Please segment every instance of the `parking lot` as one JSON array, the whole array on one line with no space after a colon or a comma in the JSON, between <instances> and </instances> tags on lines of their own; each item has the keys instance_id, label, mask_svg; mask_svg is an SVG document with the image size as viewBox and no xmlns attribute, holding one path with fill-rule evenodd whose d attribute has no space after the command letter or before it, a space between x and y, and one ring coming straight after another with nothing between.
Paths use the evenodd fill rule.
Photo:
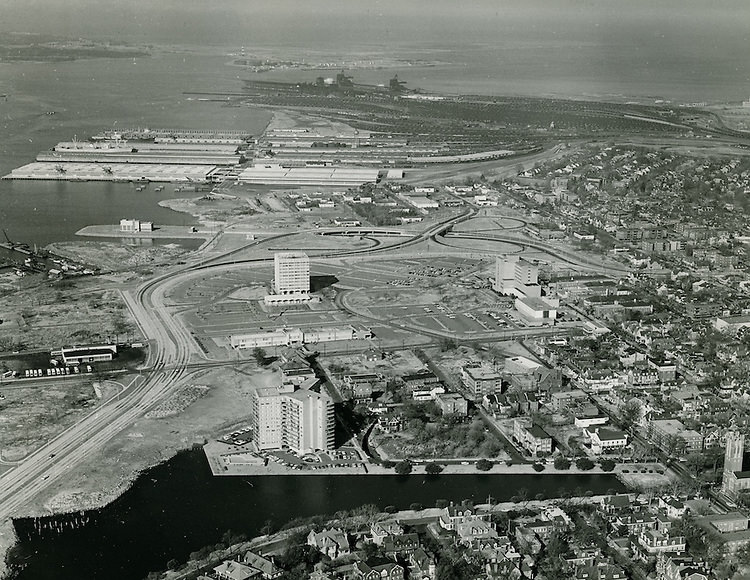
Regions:
<instances>
[{"instance_id":1,"label":"parking lot","mask_svg":"<svg viewBox=\"0 0 750 580\"><path fill-rule=\"evenodd\" d=\"M227 356L229 336L283 328L313 328L348 325L378 327L375 334L380 346L411 343L424 343L427 337L417 335L420 331L462 338L488 338L519 326L498 307L497 297L484 286L474 287L463 282L487 265L480 260L446 256L430 258L400 258L392 260L364 260L360 258L311 263L311 280L314 288L324 289L331 286L350 291L345 298L348 311L337 308L328 292L314 292L316 300L308 304L268 308L262 302L271 285L273 274L270 262L211 276L196 276L173 289L169 296L175 306L183 307L180 314L205 352L211 356ZM397 287L407 283L413 285L407 288ZM409 328L417 334L408 337ZM384 321L379 326L373 319Z\"/></svg>"}]
</instances>

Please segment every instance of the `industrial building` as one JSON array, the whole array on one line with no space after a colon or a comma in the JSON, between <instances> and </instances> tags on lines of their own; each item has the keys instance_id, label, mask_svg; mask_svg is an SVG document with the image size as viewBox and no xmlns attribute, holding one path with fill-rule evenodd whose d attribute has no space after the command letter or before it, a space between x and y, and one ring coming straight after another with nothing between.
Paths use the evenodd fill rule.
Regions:
<instances>
[{"instance_id":1,"label":"industrial building","mask_svg":"<svg viewBox=\"0 0 750 580\"><path fill-rule=\"evenodd\" d=\"M238 177L238 181L254 184L277 185L303 185L346 186L353 187L368 183L378 182L379 169L334 166L316 167L287 167L277 164L257 164L242 171Z\"/></svg>"},{"instance_id":2,"label":"industrial building","mask_svg":"<svg viewBox=\"0 0 750 580\"><path fill-rule=\"evenodd\" d=\"M119 132L107 131L93 137L91 141L60 142L51 150L40 152L35 162L16 169L2 179L29 180L84 181L181 182L205 183L220 180L228 174L235 175L235 167L245 161L244 154L252 140L248 134L236 131L195 131L134 129Z\"/></svg>"},{"instance_id":3,"label":"industrial building","mask_svg":"<svg viewBox=\"0 0 750 580\"><path fill-rule=\"evenodd\" d=\"M216 166L209 165L134 163L113 163L109 165L92 162L67 162L63 163L45 162L34 162L12 170L10 174L6 175L2 179L24 180L83 181L144 182L170 182L205 183L213 180L212 176L217 170Z\"/></svg>"},{"instance_id":4,"label":"industrial building","mask_svg":"<svg viewBox=\"0 0 750 580\"><path fill-rule=\"evenodd\" d=\"M144 231L148 232L153 231L153 222L143 221L136 219L120 219L120 232L139 232Z\"/></svg>"},{"instance_id":5,"label":"industrial building","mask_svg":"<svg viewBox=\"0 0 750 580\"><path fill-rule=\"evenodd\" d=\"M534 297L524 297L515 299L515 307L523 322L529 326L553 325L557 317L557 309L559 306L559 300L553 299Z\"/></svg>"},{"instance_id":6,"label":"industrial building","mask_svg":"<svg viewBox=\"0 0 750 580\"><path fill-rule=\"evenodd\" d=\"M102 345L79 347L64 348L60 349L59 354L53 351L52 356L56 355L61 356L63 362L66 366L73 365L79 365L85 363L112 361L117 353L117 345Z\"/></svg>"}]
</instances>

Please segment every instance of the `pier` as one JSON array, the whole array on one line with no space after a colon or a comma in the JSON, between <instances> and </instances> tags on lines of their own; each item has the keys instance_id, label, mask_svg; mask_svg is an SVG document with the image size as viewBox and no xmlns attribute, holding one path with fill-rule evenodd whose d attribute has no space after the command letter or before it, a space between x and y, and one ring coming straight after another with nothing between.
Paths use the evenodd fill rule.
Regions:
<instances>
[{"instance_id":1,"label":"pier","mask_svg":"<svg viewBox=\"0 0 750 580\"><path fill-rule=\"evenodd\" d=\"M201 231L191 231L191 226L173 226L163 225L152 231L122 231L119 225L89 225L77 231L75 235L84 237L115 238L161 239L209 239L215 235L215 232Z\"/></svg>"},{"instance_id":2,"label":"pier","mask_svg":"<svg viewBox=\"0 0 750 580\"><path fill-rule=\"evenodd\" d=\"M187 183L211 181L211 175L216 170L216 166L207 165L169 164L114 163L107 165L96 163L74 163L34 162L13 170L1 179L22 180L83 181L139 182Z\"/></svg>"}]
</instances>

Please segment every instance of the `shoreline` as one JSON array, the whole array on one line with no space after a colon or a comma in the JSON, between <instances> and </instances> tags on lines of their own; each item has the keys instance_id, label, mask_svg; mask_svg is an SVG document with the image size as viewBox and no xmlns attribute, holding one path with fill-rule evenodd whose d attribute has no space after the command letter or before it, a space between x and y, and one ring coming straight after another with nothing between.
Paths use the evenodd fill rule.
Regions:
<instances>
[{"instance_id":1,"label":"shoreline","mask_svg":"<svg viewBox=\"0 0 750 580\"><path fill-rule=\"evenodd\" d=\"M491 469L483 471L476 468L476 458L469 461L454 460L453 464L434 461L412 460L412 472L407 475L395 474L394 469L363 461L351 466L336 466L314 469L294 469L273 462L266 464L250 450L229 451L224 443L213 441L203 446L203 451L214 477L236 477L291 476L388 475L402 477L410 475L431 475L426 472L426 467L432 462L444 467L441 472L432 477L457 475L613 475L630 489L633 483L627 483L635 465L641 470L656 472L658 464L619 464L611 471L604 471L599 464L588 470L578 469L574 464L567 470L557 470L549 463L542 472L535 470L532 463L507 465L504 461L494 463Z\"/></svg>"},{"instance_id":2,"label":"shoreline","mask_svg":"<svg viewBox=\"0 0 750 580\"><path fill-rule=\"evenodd\" d=\"M106 492L86 493L64 492L47 500L42 509L31 509L22 515L0 522L0 553L4 554L18 543L14 530L13 521L26 518L41 517L53 518L71 513L105 509L131 489L138 479L145 476L152 470L170 461L179 454L202 450L213 473L214 467L206 454L205 447L209 445L196 444L176 451L171 455L131 473ZM479 471L474 464L466 465L459 463L446 465L444 471L436 475L430 475L425 472L425 464L415 464L410 476L438 478L442 476L467 475L480 476L525 475L556 476L613 475L626 489L626 494L638 491L632 484L622 478L620 472L620 464L614 471L605 472L598 466L590 470L580 470L573 466L568 470L556 470L549 464L542 473L535 471L531 464L517 464L509 466L501 462L488 471ZM362 466L354 467L331 468L323 470L293 470L273 463L271 470L256 465L252 472L244 473L221 473L218 477L237 476L242 477L287 476L373 476L409 477L396 474L392 469L374 465L367 465L367 473ZM4 570L4 556L0 562L0 578ZM220 442L214 441L214 445L223 446ZM588 500L587 496L579 496Z\"/></svg>"}]
</instances>

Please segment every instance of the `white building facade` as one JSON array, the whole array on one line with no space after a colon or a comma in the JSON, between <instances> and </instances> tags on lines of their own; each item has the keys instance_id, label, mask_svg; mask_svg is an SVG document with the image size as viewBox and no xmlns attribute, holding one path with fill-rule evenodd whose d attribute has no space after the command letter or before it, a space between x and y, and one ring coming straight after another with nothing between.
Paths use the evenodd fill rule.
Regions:
<instances>
[{"instance_id":1,"label":"white building facade","mask_svg":"<svg viewBox=\"0 0 750 580\"><path fill-rule=\"evenodd\" d=\"M274 275L273 286L274 294L265 297L265 303L270 304L285 304L306 302L310 300L310 264L309 257L303 252L279 252L274 255Z\"/></svg>"}]
</instances>

